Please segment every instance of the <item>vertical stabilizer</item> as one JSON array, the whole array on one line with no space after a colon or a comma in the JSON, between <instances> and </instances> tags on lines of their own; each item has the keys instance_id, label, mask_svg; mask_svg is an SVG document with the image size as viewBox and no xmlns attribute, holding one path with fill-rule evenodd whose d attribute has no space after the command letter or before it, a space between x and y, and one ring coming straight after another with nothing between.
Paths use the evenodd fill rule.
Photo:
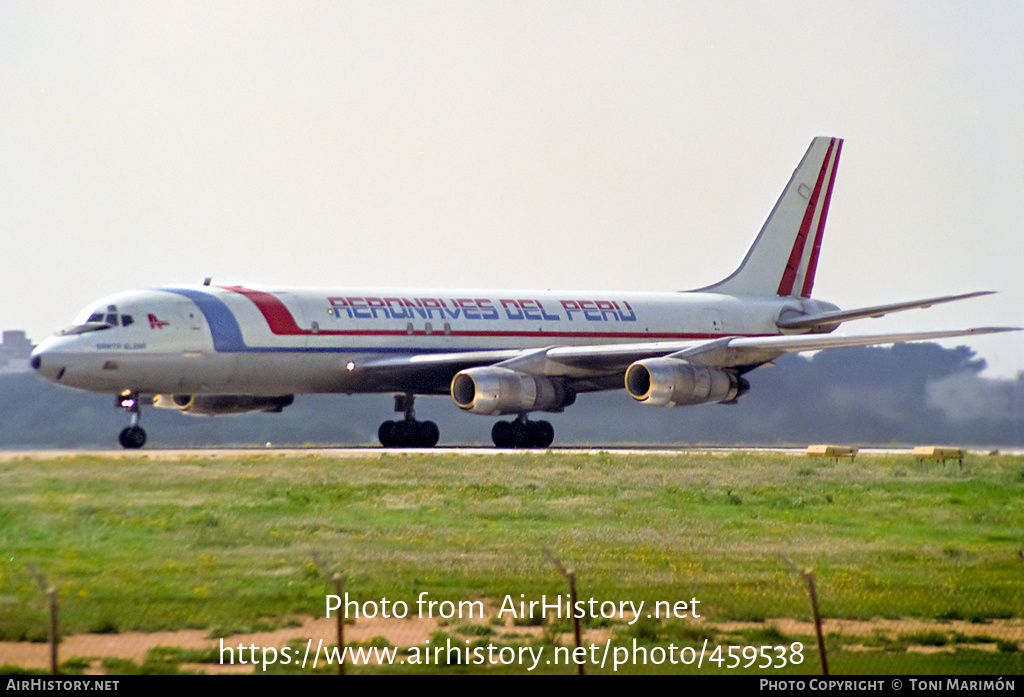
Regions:
<instances>
[{"instance_id":1,"label":"vertical stabilizer","mask_svg":"<svg viewBox=\"0 0 1024 697\"><path fill-rule=\"evenodd\" d=\"M724 280L699 290L735 295L786 296L810 297L827 215L843 141L837 138L819 137L814 139L737 270Z\"/></svg>"}]
</instances>

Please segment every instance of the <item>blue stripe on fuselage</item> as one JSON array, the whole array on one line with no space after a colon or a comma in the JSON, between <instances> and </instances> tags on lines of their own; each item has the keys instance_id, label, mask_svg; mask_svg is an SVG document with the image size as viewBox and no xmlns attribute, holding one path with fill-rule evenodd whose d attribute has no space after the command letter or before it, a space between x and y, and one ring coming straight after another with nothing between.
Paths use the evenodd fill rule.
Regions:
<instances>
[{"instance_id":1,"label":"blue stripe on fuselage","mask_svg":"<svg viewBox=\"0 0 1024 697\"><path fill-rule=\"evenodd\" d=\"M212 295L204 292L189 289L177 288L162 288L161 290L183 296L195 303L203 314L210 328L215 350L219 352L241 352L251 350L245 343L237 320L225 303Z\"/></svg>"}]
</instances>

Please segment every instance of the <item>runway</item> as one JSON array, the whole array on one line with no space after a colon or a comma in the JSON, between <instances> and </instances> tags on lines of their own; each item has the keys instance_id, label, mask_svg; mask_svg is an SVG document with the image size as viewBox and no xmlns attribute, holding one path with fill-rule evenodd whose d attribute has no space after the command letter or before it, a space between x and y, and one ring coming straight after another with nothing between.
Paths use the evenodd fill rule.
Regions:
<instances>
[{"instance_id":1,"label":"runway","mask_svg":"<svg viewBox=\"0 0 1024 697\"><path fill-rule=\"evenodd\" d=\"M591 455L606 454L617 457L644 456L675 456L692 454L724 456L737 453L775 454L807 457L807 447L761 447L739 446L683 447L653 446L649 447L623 446L574 447L570 446L545 449L500 449L484 446L463 447L407 448L357 447L254 447L245 448L215 448L167 449L151 448L136 450L91 450L53 449L0 451L0 462L21 459L54 459L76 457L91 457L130 459L176 460L202 458L229 458L263 454L289 458L305 457L346 458L371 458L384 456L417 455L487 456L496 454L543 456L548 453L567 455ZM913 446L896 448L863 448L858 450L857 457L913 455ZM1024 455L1024 450L1016 449L974 448L965 450L971 456L987 456L994 452L1003 455L1017 456Z\"/></svg>"}]
</instances>

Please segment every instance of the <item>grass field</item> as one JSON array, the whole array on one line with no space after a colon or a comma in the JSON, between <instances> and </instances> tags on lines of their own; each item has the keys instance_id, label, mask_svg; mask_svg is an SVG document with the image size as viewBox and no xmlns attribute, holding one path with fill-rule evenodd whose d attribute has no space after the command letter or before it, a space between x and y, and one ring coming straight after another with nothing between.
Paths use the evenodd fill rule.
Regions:
<instances>
[{"instance_id":1,"label":"grass field","mask_svg":"<svg viewBox=\"0 0 1024 697\"><path fill-rule=\"evenodd\" d=\"M198 455L184 459L82 457L0 460L0 640L40 640L46 636L45 603L25 564L32 561L59 590L62 633L202 628L217 636L282 626L301 616L323 616L328 585L313 560L314 552L348 576L346 591L362 600L403 600L412 607L422 591L435 600L548 598L566 592L565 583L542 551L546 547L577 571L581 598L654 602L698 599L701 617L716 622L811 617L805 585L781 558L814 570L824 617L858 619L909 617L974 623L976 636L931 637L931 644L992 643L999 651L961 651L938 658L909 657L906 643L929 643L928 638L875 637L875 667L848 668L849 672L935 671L969 661L975 672L1021 673L1019 643L988 637L986 621L1024 617L1024 457L970 456L962 468L903 457L865 457L837 463L789 455L571 454L390 455L364 458L256 454L224 457ZM653 642L699 640L690 623L613 625L624 636Z\"/></svg>"}]
</instances>

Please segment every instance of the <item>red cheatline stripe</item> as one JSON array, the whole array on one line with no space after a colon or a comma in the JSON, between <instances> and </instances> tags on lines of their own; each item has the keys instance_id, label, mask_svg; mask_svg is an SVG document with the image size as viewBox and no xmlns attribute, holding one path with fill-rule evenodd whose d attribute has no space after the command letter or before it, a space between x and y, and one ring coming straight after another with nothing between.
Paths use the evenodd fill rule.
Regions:
<instances>
[{"instance_id":1,"label":"red cheatline stripe","mask_svg":"<svg viewBox=\"0 0 1024 697\"><path fill-rule=\"evenodd\" d=\"M836 177L843 142L840 138L837 142L836 152L819 222L802 290L801 297L807 298L811 296L823 235L831 197Z\"/></svg>"},{"instance_id":2,"label":"red cheatline stripe","mask_svg":"<svg viewBox=\"0 0 1024 697\"><path fill-rule=\"evenodd\" d=\"M231 287L223 286L224 289L241 294L253 302L264 316L272 332L277 335L303 335L312 334L311 330L302 330L296 323L293 316L283 303L272 294L238 286Z\"/></svg>"},{"instance_id":3,"label":"red cheatline stripe","mask_svg":"<svg viewBox=\"0 0 1024 697\"><path fill-rule=\"evenodd\" d=\"M792 294L797 272L803 253L813 216L824 180L830 161L832 151L835 144L835 138L830 143L810 199L806 208L804 217L794 243L790 256L777 292L778 296L788 296Z\"/></svg>"}]
</instances>

